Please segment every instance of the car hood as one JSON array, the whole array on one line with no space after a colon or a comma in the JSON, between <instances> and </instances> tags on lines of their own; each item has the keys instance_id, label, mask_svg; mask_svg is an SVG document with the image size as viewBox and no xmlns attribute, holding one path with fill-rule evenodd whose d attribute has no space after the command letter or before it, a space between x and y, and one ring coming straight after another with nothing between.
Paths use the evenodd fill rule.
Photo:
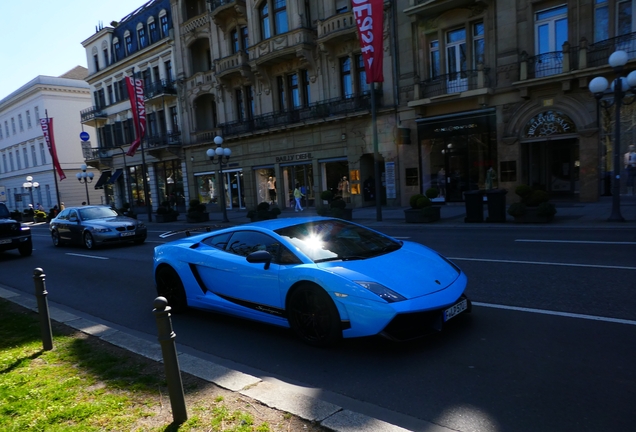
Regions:
<instances>
[{"instance_id":1,"label":"car hood","mask_svg":"<svg viewBox=\"0 0 636 432\"><path fill-rule=\"evenodd\" d=\"M402 248L396 251L376 257L361 260L324 262L316 265L321 268L334 273L353 281L359 281L376 282L385 286L409 299L428 295L444 289L453 283L460 276L460 270L431 249L416 243L404 242Z\"/></svg>"},{"instance_id":2,"label":"car hood","mask_svg":"<svg viewBox=\"0 0 636 432\"><path fill-rule=\"evenodd\" d=\"M113 226L138 225L138 220L124 216L117 216L113 217L100 219L94 219L83 221L84 226L85 225Z\"/></svg>"}]
</instances>

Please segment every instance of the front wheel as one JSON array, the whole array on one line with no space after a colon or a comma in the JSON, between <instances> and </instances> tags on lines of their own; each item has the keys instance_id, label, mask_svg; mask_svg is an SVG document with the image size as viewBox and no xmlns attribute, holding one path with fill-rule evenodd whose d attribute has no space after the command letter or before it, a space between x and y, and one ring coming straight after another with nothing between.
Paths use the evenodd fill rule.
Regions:
<instances>
[{"instance_id":1,"label":"front wheel","mask_svg":"<svg viewBox=\"0 0 636 432\"><path fill-rule=\"evenodd\" d=\"M181 313L187 310L188 306L184 286L177 272L171 267L164 266L159 268L157 272L156 279L157 291L158 295L166 298L170 307L174 313Z\"/></svg>"},{"instance_id":2,"label":"front wheel","mask_svg":"<svg viewBox=\"0 0 636 432\"><path fill-rule=\"evenodd\" d=\"M52 241L54 246L57 247L61 246L61 242L59 234L56 230L51 232Z\"/></svg>"},{"instance_id":3,"label":"front wheel","mask_svg":"<svg viewBox=\"0 0 636 432\"><path fill-rule=\"evenodd\" d=\"M90 249L94 249L95 247L94 239L91 233L87 232L83 235L83 241L86 248L90 250Z\"/></svg>"},{"instance_id":4,"label":"front wheel","mask_svg":"<svg viewBox=\"0 0 636 432\"><path fill-rule=\"evenodd\" d=\"M342 331L340 326L339 315L337 308L331 298L324 290L319 287L311 285L307 285L299 288L294 291L289 298L287 310L290 326L303 341L311 345L325 347L333 344L342 338Z\"/></svg>"}]
</instances>

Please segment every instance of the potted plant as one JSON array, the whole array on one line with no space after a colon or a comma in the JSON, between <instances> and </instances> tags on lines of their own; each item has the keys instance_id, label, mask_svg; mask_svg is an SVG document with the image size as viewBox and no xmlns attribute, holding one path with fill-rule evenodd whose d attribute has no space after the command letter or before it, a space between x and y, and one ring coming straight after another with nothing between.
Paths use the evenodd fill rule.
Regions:
<instances>
[{"instance_id":1,"label":"potted plant","mask_svg":"<svg viewBox=\"0 0 636 432\"><path fill-rule=\"evenodd\" d=\"M34 213L34 221L37 222L46 222L47 220L47 214L45 211L39 210L35 210Z\"/></svg>"},{"instance_id":2,"label":"potted plant","mask_svg":"<svg viewBox=\"0 0 636 432\"><path fill-rule=\"evenodd\" d=\"M281 215L281 210L276 206L272 206L267 202L261 202L255 209L251 210L247 213L247 217L253 222L272 219L276 219L278 215Z\"/></svg>"},{"instance_id":3,"label":"potted plant","mask_svg":"<svg viewBox=\"0 0 636 432\"><path fill-rule=\"evenodd\" d=\"M25 222L34 222L34 209L32 208L28 208L23 211L22 220Z\"/></svg>"},{"instance_id":4,"label":"potted plant","mask_svg":"<svg viewBox=\"0 0 636 432\"><path fill-rule=\"evenodd\" d=\"M425 196L430 199L433 205L436 205L445 204L445 200L444 197L440 197L440 193L439 189L435 187L430 187L432 188L428 188L425 192Z\"/></svg>"},{"instance_id":5,"label":"potted plant","mask_svg":"<svg viewBox=\"0 0 636 432\"><path fill-rule=\"evenodd\" d=\"M16 209L10 213L11 219L15 220L16 221L22 221L22 213L18 210Z\"/></svg>"},{"instance_id":6,"label":"potted plant","mask_svg":"<svg viewBox=\"0 0 636 432\"><path fill-rule=\"evenodd\" d=\"M539 189L534 189L526 185L520 185L515 189L515 193L520 197L520 201L509 206L507 213L512 216L517 223L546 223L552 220L557 211L554 205L549 202L549 195L546 191Z\"/></svg>"},{"instance_id":7,"label":"potted plant","mask_svg":"<svg viewBox=\"0 0 636 432\"><path fill-rule=\"evenodd\" d=\"M118 209L118 212L125 216L133 218L137 218L134 212L132 211L130 203L125 202L122 206L122 208Z\"/></svg>"},{"instance_id":8,"label":"potted plant","mask_svg":"<svg viewBox=\"0 0 636 432\"><path fill-rule=\"evenodd\" d=\"M324 206L318 210L318 214L322 216L329 217L333 217L351 221L352 219L352 209L347 207L347 203L342 197L338 195L334 196L332 194L333 198L329 202L328 208ZM328 197L329 196L325 192L332 193L329 191L325 191L321 194L321 198Z\"/></svg>"},{"instance_id":9,"label":"potted plant","mask_svg":"<svg viewBox=\"0 0 636 432\"><path fill-rule=\"evenodd\" d=\"M163 201L160 207L157 208L156 213L156 222L161 223L168 222L172 222L177 220L179 213L171 207L169 201Z\"/></svg>"},{"instance_id":10,"label":"potted plant","mask_svg":"<svg viewBox=\"0 0 636 432\"><path fill-rule=\"evenodd\" d=\"M425 223L434 222L440 219L440 207L434 206L429 198L421 194L416 194L410 197L409 203L412 208L404 210L405 216L406 223Z\"/></svg>"},{"instance_id":11,"label":"potted plant","mask_svg":"<svg viewBox=\"0 0 636 432\"><path fill-rule=\"evenodd\" d=\"M202 222L209 221L209 214L206 210L205 204L201 204L199 200L194 199L190 201L188 210L186 215L186 219L188 223Z\"/></svg>"}]
</instances>

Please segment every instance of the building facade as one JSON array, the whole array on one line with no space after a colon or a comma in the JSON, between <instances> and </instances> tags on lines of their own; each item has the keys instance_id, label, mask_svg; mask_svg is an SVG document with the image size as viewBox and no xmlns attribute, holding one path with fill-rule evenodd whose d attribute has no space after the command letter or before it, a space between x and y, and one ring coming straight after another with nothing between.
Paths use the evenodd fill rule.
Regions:
<instances>
[{"instance_id":1,"label":"building facade","mask_svg":"<svg viewBox=\"0 0 636 432\"><path fill-rule=\"evenodd\" d=\"M59 77L39 76L30 81L0 101L0 201L4 202L10 210L24 211L31 203L34 207L39 203L47 211L63 202L67 205L79 205L88 199L95 202L100 202L100 194L88 190L88 196L84 185L77 182L76 175L84 161L80 143L80 135L82 131L92 133L92 127L82 127L76 113L90 101L89 87L83 80L87 73L87 69L79 66ZM61 179L54 171L53 162L40 125L40 119L48 117L53 119L53 131L58 159L66 179ZM32 183L40 185L30 189L23 187L28 177L32 177Z\"/></svg>"},{"instance_id":2,"label":"building facade","mask_svg":"<svg viewBox=\"0 0 636 432\"><path fill-rule=\"evenodd\" d=\"M184 212L186 204L187 179L185 175L182 148L180 111L174 77L175 59L171 8L168 0L151 0L119 21L100 29L82 43L86 51L89 74L86 79L92 91L92 104L80 111L82 124L94 126L96 133L97 147L86 145L84 150L87 163L102 172L94 188L102 188L107 203L123 209L129 203L135 213L147 213L151 217L152 210L167 201ZM133 77L142 80L146 122L145 136L140 147L132 157L126 155L137 134L125 77Z\"/></svg>"}]
</instances>

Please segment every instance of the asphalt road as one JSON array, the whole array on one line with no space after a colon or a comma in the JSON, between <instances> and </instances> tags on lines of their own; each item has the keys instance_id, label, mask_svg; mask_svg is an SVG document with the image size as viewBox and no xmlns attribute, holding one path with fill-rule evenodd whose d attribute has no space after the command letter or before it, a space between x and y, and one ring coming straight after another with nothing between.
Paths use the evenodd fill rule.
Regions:
<instances>
[{"instance_id":1,"label":"asphalt road","mask_svg":"<svg viewBox=\"0 0 636 432\"><path fill-rule=\"evenodd\" d=\"M316 349L298 342L288 330L197 311L172 317L180 351L193 352L224 365L267 379L277 379L305 387L307 392L350 409L417 431L431 431L437 425L457 431L577 431L631 430L633 408L636 404L636 373L632 365L636 355L636 236L617 230L541 230L519 227L418 230L412 227L385 228L389 234L426 244L453 259L469 277L468 295L476 304L473 315L456 321L443 332L416 343L398 345L374 338L348 341L334 349ZM29 293L33 293L33 268L40 267L45 270L50 303L89 315L116 328L124 328L150 340L156 340L156 328L151 309L156 294L151 276L153 247L162 241L154 231L146 244L88 251L80 247L53 248L46 226L34 227L34 255L23 259L15 252L0 253L0 284Z\"/></svg>"}]
</instances>

